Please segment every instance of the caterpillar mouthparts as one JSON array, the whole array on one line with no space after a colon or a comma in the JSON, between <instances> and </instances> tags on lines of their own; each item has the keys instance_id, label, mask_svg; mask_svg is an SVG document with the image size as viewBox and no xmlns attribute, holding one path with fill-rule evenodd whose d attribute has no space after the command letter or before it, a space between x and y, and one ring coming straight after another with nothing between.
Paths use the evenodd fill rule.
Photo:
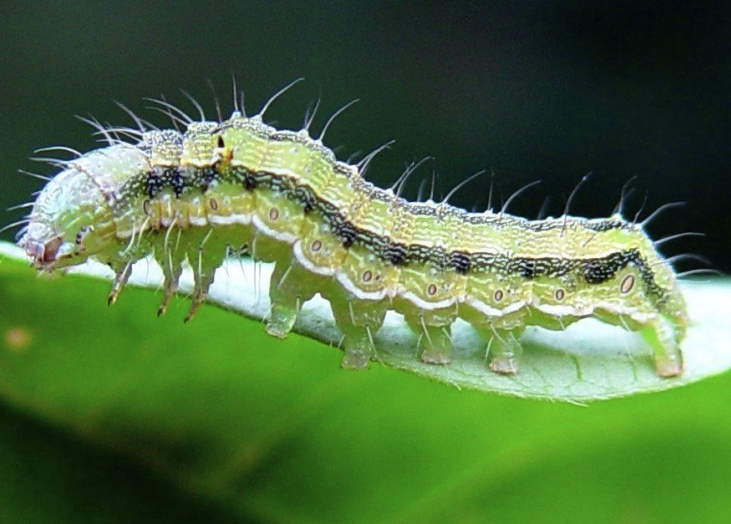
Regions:
<instances>
[{"instance_id":1,"label":"caterpillar mouthparts","mask_svg":"<svg viewBox=\"0 0 731 524\"><path fill-rule=\"evenodd\" d=\"M625 220L619 213L603 220L566 216L533 221L500 212L470 213L443 202L408 202L391 189L379 189L360 176L373 155L354 165L336 160L334 153L305 130L279 130L264 123L262 117L272 98L257 116L247 117L236 109L227 120L195 122L180 110L161 101L173 120L186 126L184 131L155 129L137 119L138 129L97 126L109 145L59 163L63 170L46 184L34 204L20 242L38 270L51 271L95 259L111 267L116 275L108 301L112 304L128 280L133 262L150 255L160 264L164 275L164 294L158 313L163 314L176 290L184 264L191 264L195 281L192 306L185 320L190 320L204 300L218 268L231 250L245 249L254 260L275 263L270 286L271 313L266 327L268 334L284 338L292 328L302 305L318 293L329 301L344 344L343 368L365 368L376 350L373 339L389 309L400 313L419 337L418 357L424 362L445 366L452 359L451 326L459 317L471 324L483 341L489 369L502 374L517 374L522 351L521 336L528 325L559 331L588 316L640 333L652 351L658 376L679 376L683 370L680 346L687 328L687 311L673 271L639 224Z\"/></svg>"}]
</instances>

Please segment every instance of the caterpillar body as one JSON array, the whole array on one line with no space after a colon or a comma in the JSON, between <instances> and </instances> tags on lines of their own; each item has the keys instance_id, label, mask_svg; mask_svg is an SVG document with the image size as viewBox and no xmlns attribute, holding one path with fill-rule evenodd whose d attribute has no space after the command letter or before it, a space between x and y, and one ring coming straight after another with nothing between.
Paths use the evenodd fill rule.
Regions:
<instances>
[{"instance_id":1,"label":"caterpillar body","mask_svg":"<svg viewBox=\"0 0 731 524\"><path fill-rule=\"evenodd\" d=\"M407 202L391 189L379 189L361 177L365 163L353 165L337 160L333 152L306 131L277 130L264 122L262 114L248 117L236 109L228 119L187 121L184 131L154 129L139 121L139 129L99 127L110 144L61 163L62 171L49 181L36 199L19 243L39 270L50 271L79 264L91 258L109 265L116 275L108 301L112 304L126 283L135 261L152 254L164 273L163 298L158 313L164 313L186 263L192 267L195 283L188 321L204 301L216 271L230 251L245 248L254 260L275 263L269 291L271 309L266 328L269 334L284 338L292 329L301 306L318 292L329 302L344 345L343 368L364 368L375 354L374 338L388 310L396 310L420 337L415 356L430 364L449 364L452 354L450 327L458 317L468 322L482 338L488 367L496 373L517 374L522 350L520 338L527 325L559 330L587 316L640 333L652 351L658 376L679 376L683 369L680 346L687 329L686 307L672 268L659 254L640 224L628 221L618 213L604 220L567 216L532 221L500 212L471 213L442 202Z\"/></svg>"}]
</instances>

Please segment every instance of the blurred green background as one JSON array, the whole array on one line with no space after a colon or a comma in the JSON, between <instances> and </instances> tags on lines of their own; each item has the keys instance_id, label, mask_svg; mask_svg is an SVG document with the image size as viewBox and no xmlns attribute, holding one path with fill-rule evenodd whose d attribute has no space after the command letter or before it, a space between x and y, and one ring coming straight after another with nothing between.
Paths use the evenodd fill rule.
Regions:
<instances>
[{"instance_id":1,"label":"blurred green background","mask_svg":"<svg viewBox=\"0 0 731 524\"><path fill-rule=\"evenodd\" d=\"M339 371L339 352L297 339L281 343L261 337L261 326L208 307L192 325L181 327L183 303L162 321L153 318L157 297L148 292L125 292L117 307L106 310L104 284L37 280L20 267L2 265L0 303L4 337L0 365L0 522L216 522L377 522L436 521L728 522L731 477L730 378L723 376L678 390L578 408L462 392L377 365L366 374ZM19 168L49 174L50 167L27 160L35 148L61 144L84 151L96 146L88 128L71 116L91 114L103 122L130 123L111 100L118 100L159 124L166 119L145 110L144 96L161 96L185 106L184 88L214 112L208 79L227 108L232 75L236 76L252 113L281 86L302 75L307 78L272 107L267 119L284 127L300 127L306 109L322 97L319 121L353 98L362 99L331 127L326 142L344 158L395 138L397 144L374 163L367 176L381 186L393 182L407 162L434 155L423 175L439 172L441 193L477 170L493 171L499 199L537 178L543 182L510 206L513 213L535 217L547 196L549 213L560 214L567 196L587 171L594 175L572 204L572 214L604 217L614 208L623 185L636 175L627 214L634 215L647 192L646 214L665 202L683 200L687 206L663 214L650 227L655 237L694 229L709 236L675 242L666 253L698 252L720 269L729 271L729 121L731 8L724 2L399 2L355 1L7 2L1 4L0 64L3 113L0 123L0 209L28 200L40 181L15 173ZM486 205L489 181L481 178L456 195L451 202L468 207ZM3 213L2 224L23 216L19 211ZM414 198L420 181L413 180L406 193ZM33 335L18 346L22 333Z\"/></svg>"}]
</instances>

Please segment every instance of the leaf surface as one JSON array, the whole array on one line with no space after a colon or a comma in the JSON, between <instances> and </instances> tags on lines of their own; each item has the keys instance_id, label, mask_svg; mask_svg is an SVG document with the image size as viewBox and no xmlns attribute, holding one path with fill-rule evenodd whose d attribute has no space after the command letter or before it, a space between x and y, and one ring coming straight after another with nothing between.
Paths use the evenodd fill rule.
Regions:
<instances>
[{"instance_id":1,"label":"leaf surface","mask_svg":"<svg viewBox=\"0 0 731 524\"><path fill-rule=\"evenodd\" d=\"M182 324L188 301L176 300L165 317L155 318L156 293L130 286L111 309L104 305L109 283L79 275L37 277L27 264L5 256L0 262L0 335L0 397L5 405L0 442L7 458L0 467L5 482L0 489L0 515L23 522L78 521L124 522L154 514L160 521L212 519L216 521L307 522L519 521L540 520L548 511L558 520L571 516L599 522L613 522L639 513L657 521L678 522L693 518L723 523L725 498L720 494L731 482L731 422L724 416L731 397L728 376L658 395L644 395L583 409L563 403L534 402L454 388L375 363L367 373L339 370L340 351L298 334L281 341L265 336L261 323L212 307L203 308L193 323Z\"/></svg>"}]
</instances>

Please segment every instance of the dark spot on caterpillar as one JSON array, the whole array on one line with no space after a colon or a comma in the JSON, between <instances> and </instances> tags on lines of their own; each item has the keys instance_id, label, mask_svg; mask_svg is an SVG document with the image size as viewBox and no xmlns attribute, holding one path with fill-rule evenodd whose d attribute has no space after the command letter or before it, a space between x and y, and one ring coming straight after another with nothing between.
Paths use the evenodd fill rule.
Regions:
<instances>
[{"instance_id":1,"label":"dark spot on caterpillar","mask_svg":"<svg viewBox=\"0 0 731 524\"><path fill-rule=\"evenodd\" d=\"M504 292L501 290L495 290L494 295L493 293L493 298L495 302L500 302L504 297Z\"/></svg>"},{"instance_id":2,"label":"dark spot on caterpillar","mask_svg":"<svg viewBox=\"0 0 731 524\"><path fill-rule=\"evenodd\" d=\"M533 257L517 258L510 258L503 255L496 255L491 262L488 257L487 264L488 267L494 266L502 269L506 272L511 274L515 273L526 279L533 279L545 275L555 278L563 276L567 274L576 268L577 264L582 264L586 261L566 258L551 257L537 258Z\"/></svg>"},{"instance_id":3,"label":"dark spot on caterpillar","mask_svg":"<svg viewBox=\"0 0 731 524\"><path fill-rule=\"evenodd\" d=\"M368 283L366 282L370 282L372 279L373 275L372 271L368 270L367 270L363 272L362 277L362 281Z\"/></svg>"},{"instance_id":4,"label":"dark spot on caterpillar","mask_svg":"<svg viewBox=\"0 0 731 524\"><path fill-rule=\"evenodd\" d=\"M617 272L621 270L637 256L633 249L627 252L620 252L614 253L604 258L587 260L583 264L583 272L585 281L590 284L600 284L614 277Z\"/></svg>"},{"instance_id":5,"label":"dark spot on caterpillar","mask_svg":"<svg viewBox=\"0 0 731 524\"><path fill-rule=\"evenodd\" d=\"M243 176L243 184L245 189L249 191L253 191L257 186L257 180L254 174L249 172L245 172Z\"/></svg>"},{"instance_id":6,"label":"dark spot on caterpillar","mask_svg":"<svg viewBox=\"0 0 731 524\"><path fill-rule=\"evenodd\" d=\"M470 261L469 254L461 251L455 251L450 254L449 265L452 268L459 274L465 274L469 271L470 265Z\"/></svg>"},{"instance_id":7,"label":"dark spot on caterpillar","mask_svg":"<svg viewBox=\"0 0 731 524\"><path fill-rule=\"evenodd\" d=\"M170 186L173 188L176 197L180 197L184 192L186 188L185 180L179 168L166 166L167 167L153 167L147 174L145 182L146 186L145 190L145 194L151 199L155 198L165 187Z\"/></svg>"},{"instance_id":8,"label":"dark spot on caterpillar","mask_svg":"<svg viewBox=\"0 0 731 524\"><path fill-rule=\"evenodd\" d=\"M167 173L176 196L177 199L182 195L186 188L185 181L178 168L172 168L167 171Z\"/></svg>"},{"instance_id":9,"label":"dark spot on caterpillar","mask_svg":"<svg viewBox=\"0 0 731 524\"><path fill-rule=\"evenodd\" d=\"M311 247L311 251L314 252L319 252L322 247L322 243L320 240L316 240L312 242Z\"/></svg>"},{"instance_id":10,"label":"dark spot on caterpillar","mask_svg":"<svg viewBox=\"0 0 731 524\"><path fill-rule=\"evenodd\" d=\"M407 255L407 251L406 247L402 244L394 243L388 243L384 250L381 257L395 266L400 266L406 262Z\"/></svg>"},{"instance_id":11,"label":"dark spot on caterpillar","mask_svg":"<svg viewBox=\"0 0 731 524\"><path fill-rule=\"evenodd\" d=\"M219 134L217 138L217 147L221 149L225 147L224 139L223 139L222 135Z\"/></svg>"},{"instance_id":12,"label":"dark spot on caterpillar","mask_svg":"<svg viewBox=\"0 0 731 524\"><path fill-rule=\"evenodd\" d=\"M210 198L209 201L209 205L210 209L214 211L218 209L218 203L216 199L214 198Z\"/></svg>"},{"instance_id":13,"label":"dark spot on caterpillar","mask_svg":"<svg viewBox=\"0 0 731 524\"><path fill-rule=\"evenodd\" d=\"M536 277L538 269L536 263L535 259L517 259L518 271L521 277L528 279L532 279Z\"/></svg>"},{"instance_id":14,"label":"dark spot on caterpillar","mask_svg":"<svg viewBox=\"0 0 731 524\"><path fill-rule=\"evenodd\" d=\"M554 296L557 301L563 301L565 297L565 291L562 289L560 288L555 291Z\"/></svg>"},{"instance_id":15,"label":"dark spot on caterpillar","mask_svg":"<svg viewBox=\"0 0 731 524\"><path fill-rule=\"evenodd\" d=\"M210 168L196 169L193 178L191 185L198 186L202 193L207 192L211 184L217 179L219 175L217 171L217 163Z\"/></svg>"},{"instance_id":16,"label":"dark spot on caterpillar","mask_svg":"<svg viewBox=\"0 0 731 524\"><path fill-rule=\"evenodd\" d=\"M158 168L153 168L147 175L146 179L146 183L145 194L151 199L153 198L164 188L165 182L162 176L164 172Z\"/></svg>"},{"instance_id":17,"label":"dark spot on caterpillar","mask_svg":"<svg viewBox=\"0 0 731 524\"><path fill-rule=\"evenodd\" d=\"M623 279L620 285L620 292L624 294L628 293L634 288L635 279L633 275L626 275Z\"/></svg>"},{"instance_id":18,"label":"dark spot on caterpillar","mask_svg":"<svg viewBox=\"0 0 731 524\"><path fill-rule=\"evenodd\" d=\"M346 222L341 222L333 225L333 232L341 241L342 245L346 248L350 248L355 241L357 237L357 232L350 223Z\"/></svg>"},{"instance_id":19,"label":"dark spot on caterpillar","mask_svg":"<svg viewBox=\"0 0 731 524\"><path fill-rule=\"evenodd\" d=\"M269 210L268 214L269 218L271 221L275 221L279 218L280 214L278 209L274 207L273 207Z\"/></svg>"},{"instance_id":20,"label":"dark spot on caterpillar","mask_svg":"<svg viewBox=\"0 0 731 524\"><path fill-rule=\"evenodd\" d=\"M144 200L142 205L143 209L143 212L148 216L152 216L151 203L150 199L145 199L147 200Z\"/></svg>"},{"instance_id":21,"label":"dark spot on caterpillar","mask_svg":"<svg viewBox=\"0 0 731 524\"><path fill-rule=\"evenodd\" d=\"M432 283L427 288L427 294L431 296L432 296L436 295L437 291L437 287L436 284Z\"/></svg>"}]
</instances>

